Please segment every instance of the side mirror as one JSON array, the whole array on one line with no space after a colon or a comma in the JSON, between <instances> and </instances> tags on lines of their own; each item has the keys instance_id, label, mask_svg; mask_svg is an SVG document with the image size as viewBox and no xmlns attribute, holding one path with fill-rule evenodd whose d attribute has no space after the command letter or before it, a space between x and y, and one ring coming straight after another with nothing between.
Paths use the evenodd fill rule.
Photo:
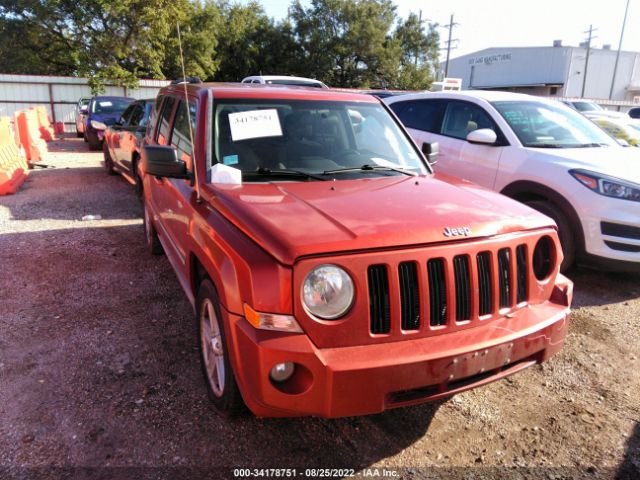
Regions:
<instances>
[{"instance_id":1,"label":"side mirror","mask_svg":"<svg viewBox=\"0 0 640 480\"><path fill-rule=\"evenodd\" d=\"M431 166L437 163L437 158L439 154L439 144L436 142L430 143L424 142L421 149L428 161Z\"/></svg>"},{"instance_id":2,"label":"side mirror","mask_svg":"<svg viewBox=\"0 0 640 480\"><path fill-rule=\"evenodd\" d=\"M471 132L467 135L466 139L469 143L476 144L481 144L490 145L495 144L497 140L497 136L495 132L491 129L487 128L478 129Z\"/></svg>"},{"instance_id":3,"label":"side mirror","mask_svg":"<svg viewBox=\"0 0 640 480\"><path fill-rule=\"evenodd\" d=\"M143 171L147 174L158 177L186 179L191 179L191 175L187 170L186 163L178 158L176 148L171 146L145 145L142 151L142 155L141 164Z\"/></svg>"},{"instance_id":4,"label":"side mirror","mask_svg":"<svg viewBox=\"0 0 640 480\"><path fill-rule=\"evenodd\" d=\"M88 111L88 106L81 106L79 109L80 113L86 114Z\"/></svg>"}]
</instances>

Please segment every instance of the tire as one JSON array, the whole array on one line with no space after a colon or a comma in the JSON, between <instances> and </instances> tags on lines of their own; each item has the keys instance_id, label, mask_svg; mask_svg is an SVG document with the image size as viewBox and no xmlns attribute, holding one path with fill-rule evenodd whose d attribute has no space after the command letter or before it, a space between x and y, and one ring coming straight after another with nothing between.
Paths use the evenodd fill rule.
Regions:
<instances>
[{"instance_id":1,"label":"tire","mask_svg":"<svg viewBox=\"0 0 640 480\"><path fill-rule=\"evenodd\" d=\"M132 174L134 181L134 191L138 198L142 198L143 192L143 185L142 180L139 174L138 167L139 161L139 157L135 156L134 157L131 164L132 166Z\"/></svg>"},{"instance_id":2,"label":"tire","mask_svg":"<svg viewBox=\"0 0 640 480\"><path fill-rule=\"evenodd\" d=\"M98 138L97 135L92 135L88 134L87 136L87 140L89 145L89 150L93 151L97 151L101 149L104 143L105 142L101 142Z\"/></svg>"},{"instance_id":3,"label":"tire","mask_svg":"<svg viewBox=\"0 0 640 480\"><path fill-rule=\"evenodd\" d=\"M143 221L145 236L145 242L147 249L151 255L160 255L164 253L164 251L160 241L158 237L157 232L150 217L148 208L145 201L143 204Z\"/></svg>"},{"instance_id":4,"label":"tire","mask_svg":"<svg viewBox=\"0 0 640 480\"><path fill-rule=\"evenodd\" d=\"M111 175L115 175L116 173L114 169L114 167L113 160L109 151L108 146L106 142L103 142L103 148L104 162L105 168L108 174Z\"/></svg>"},{"instance_id":5,"label":"tire","mask_svg":"<svg viewBox=\"0 0 640 480\"><path fill-rule=\"evenodd\" d=\"M224 323L220 314L219 300L215 289L211 281L206 277L200 285L197 298L197 307L196 311L199 335L201 356L201 363L208 389L209 396L217 409L226 414L238 413L243 410L244 403L240 394L230 362L227 338L224 329Z\"/></svg>"},{"instance_id":6,"label":"tire","mask_svg":"<svg viewBox=\"0 0 640 480\"><path fill-rule=\"evenodd\" d=\"M82 138L84 137L84 133L77 130L76 129L76 134L77 138Z\"/></svg>"},{"instance_id":7,"label":"tire","mask_svg":"<svg viewBox=\"0 0 640 480\"><path fill-rule=\"evenodd\" d=\"M561 272L563 273L569 270L574 265L576 250L576 243L575 238L572 232L571 226L567 218L557 206L547 201L531 201L526 203L530 207L552 218L556 223L558 227L558 234L564 255L564 259L561 265Z\"/></svg>"},{"instance_id":8,"label":"tire","mask_svg":"<svg viewBox=\"0 0 640 480\"><path fill-rule=\"evenodd\" d=\"M87 143L88 141L87 132L86 134L86 129L84 130L82 134L84 142Z\"/></svg>"}]
</instances>

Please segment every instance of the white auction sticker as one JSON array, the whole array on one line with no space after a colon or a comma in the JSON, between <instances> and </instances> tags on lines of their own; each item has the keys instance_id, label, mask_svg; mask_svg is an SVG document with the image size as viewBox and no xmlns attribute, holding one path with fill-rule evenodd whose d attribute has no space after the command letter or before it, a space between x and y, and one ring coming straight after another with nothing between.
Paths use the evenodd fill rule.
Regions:
<instances>
[{"instance_id":1,"label":"white auction sticker","mask_svg":"<svg viewBox=\"0 0 640 480\"><path fill-rule=\"evenodd\" d=\"M230 113L229 118L232 140L235 141L253 138L269 137L276 136L282 136L282 131L277 110L275 109L266 109L262 110L245 111L236 113Z\"/></svg>"}]
</instances>

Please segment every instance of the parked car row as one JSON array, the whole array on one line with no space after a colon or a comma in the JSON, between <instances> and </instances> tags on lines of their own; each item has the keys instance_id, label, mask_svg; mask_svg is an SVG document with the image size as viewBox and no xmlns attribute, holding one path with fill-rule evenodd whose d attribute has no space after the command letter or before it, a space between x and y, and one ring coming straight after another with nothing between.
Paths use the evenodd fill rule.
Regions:
<instances>
[{"instance_id":1,"label":"parked car row","mask_svg":"<svg viewBox=\"0 0 640 480\"><path fill-rule=\"evenodd\" d=\"M366 414L438 399L491 382L548 359L561 348L567 329L573 284L561 274L576 262L638 270L640 266L640 151L623 147L587 118L559 102L523 95L495 92L450 92L378 96L316 88L264 87L244 84L205 84L191 80L163 88L155 99L135 101L105 131L103 152L108 173L121 172L142 195L146 246L152 254L166 254L197 316L204 374L212 400L221 411L232 412L245 405L258 416L314 415L328 417Z\"/></svg>"},{"instance_id":2,"label":"parked car row","mask_svg":"<svg viewBox=\"0 0 640 480\"><path fill-rule=\"evenodd\" d=\"M139 168L140 152L153 104L155 99L144 99L131 102L119 118L104 131L103 149L106 169L109 174L119 173L126 179L135 186L136 194L140 196L142 192L142 177Z\"/></svg>"}]
</instances>

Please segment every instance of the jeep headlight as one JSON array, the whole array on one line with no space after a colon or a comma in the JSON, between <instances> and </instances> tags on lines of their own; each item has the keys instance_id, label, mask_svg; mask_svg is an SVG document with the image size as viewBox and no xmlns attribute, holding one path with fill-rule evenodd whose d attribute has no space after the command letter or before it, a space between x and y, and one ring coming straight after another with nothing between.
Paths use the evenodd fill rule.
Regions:
<instances>
[{"instance_id":1,"label":"jeep headlight","mask_svg":"<svg viewBox=\"0 0 640 480\"><path fill-rule=\"evenodd\" d=\"M569 173L581 183L591 190L604 196L640 202L640 185L613 177L595 173L584 170L571 170Z\"/></svg>"},{"instance_id":2,"label":"jeep headlight","mask_svg":"<svg viewBox=\"0 0 640 480\"><path fill-rule=\"evenodd\" d=\"M346 314L352 305L354 297L354 287L352 279L345 270L335 265L325 264L316 267L307 274L302 287L302 303L309 313L322 319L329 320L336 319Z\"/></svg>"}]
</instances>

